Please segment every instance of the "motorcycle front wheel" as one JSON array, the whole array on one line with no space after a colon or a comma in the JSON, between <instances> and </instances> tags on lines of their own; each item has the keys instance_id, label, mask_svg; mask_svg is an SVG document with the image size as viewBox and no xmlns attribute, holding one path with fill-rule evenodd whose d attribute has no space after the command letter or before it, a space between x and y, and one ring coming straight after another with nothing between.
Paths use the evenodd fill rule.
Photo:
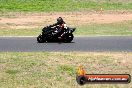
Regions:
<instances>
[{"instance_id":1,"label":"motorcycle front wheel","mask_svg":"<svg viewBox=\"0 0 132 88\"><path fill-rule=\"evenodd\" d=\"M70 43L73 39L74 38L73 34L68 34L70 35L65 36L64 41L66 43Z\"/></svg>"}]
</instances>

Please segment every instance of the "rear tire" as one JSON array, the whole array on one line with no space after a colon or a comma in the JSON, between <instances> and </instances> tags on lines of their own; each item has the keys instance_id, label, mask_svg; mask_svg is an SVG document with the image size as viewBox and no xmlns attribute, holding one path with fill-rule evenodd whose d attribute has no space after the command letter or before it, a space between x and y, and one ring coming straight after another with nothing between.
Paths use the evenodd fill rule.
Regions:
<instances>
[{"instance_id":1,"label":"rear tire","mask_svg":"<svg viewBox=\"0 0 132 88\"><path fill-rule=\"evenodd\" d=\"M79 85L83 85L86 84L86 78L83 76L78 76L76 79L76 80Z\"/></svg>"},{"instance_id":2,"label":"rear tire","mask_svg":"<svg viewBox=\"0 0 132 88\"><path fill-rule=\"evenodd\" d=\"M46 38L45 40L41 34L37 37L37 39L38 43L42 43L46 42Z\"/></svg>"}]
</instances>

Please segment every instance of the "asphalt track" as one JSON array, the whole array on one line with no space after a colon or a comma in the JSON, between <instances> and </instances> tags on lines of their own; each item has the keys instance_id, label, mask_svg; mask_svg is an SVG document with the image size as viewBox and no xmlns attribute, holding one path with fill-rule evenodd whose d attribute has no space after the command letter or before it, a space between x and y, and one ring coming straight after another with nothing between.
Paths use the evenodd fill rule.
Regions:
<instances>
[{"instance_id":1,"label":"asphalt track","mask_svg":"<svg viewBox=\"0 0 132 88\"><path fill-rule=\"evenodd\" d=\"M102 36L98 37L99 36L95 37L75 37L72 43L37 43L36 38L37 37L0 37L0 52L30 52L45 51L62 52L82 51L94 52L112 51L115 52L132 52L132 37L128 36L120 37L122 36Z\"/></svg>"}]
</instances>

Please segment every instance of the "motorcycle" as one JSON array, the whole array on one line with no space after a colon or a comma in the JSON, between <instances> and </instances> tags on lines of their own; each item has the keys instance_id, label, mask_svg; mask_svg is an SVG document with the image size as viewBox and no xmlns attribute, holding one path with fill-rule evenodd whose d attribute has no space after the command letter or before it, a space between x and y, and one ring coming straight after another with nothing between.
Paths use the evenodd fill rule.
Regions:
<instances>
[{"instance_id":1,"label":"motorcycle","mask_svg":"<svg viewBox=\"0 0 132 88\"><path fill-rule=\"evenodd\" d=\"M59 42L70 43L73 39L74 37L73 32L77 29L75 28L68 28L70 27L64 28L64 33L63 31L64 34L61 38L60 40L58 37L58 35L55 35L55 31L56 30L59 28L55 27L57 28L54 30L53 28L49 26L45 27L42 29L42 32L37 38L38 43L51 42Z\"/></svg>"}]
</instances>

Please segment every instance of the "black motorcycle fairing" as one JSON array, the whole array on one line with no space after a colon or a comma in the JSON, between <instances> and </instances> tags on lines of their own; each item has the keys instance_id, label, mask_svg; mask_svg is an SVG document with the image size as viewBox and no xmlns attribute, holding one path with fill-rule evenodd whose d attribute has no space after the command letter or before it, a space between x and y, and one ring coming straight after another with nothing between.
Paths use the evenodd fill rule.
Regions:
<instances>
[{"instance_id":1,"label":"black motorcycle fairing","mask_svg":"<svg viewBox=\"0 0 132 88\"><path fill-rule=\"evenodd\" d=\"M69 28L69 33L73 33L74 32L76 28Z\"/></svg>"}]
</instances>

